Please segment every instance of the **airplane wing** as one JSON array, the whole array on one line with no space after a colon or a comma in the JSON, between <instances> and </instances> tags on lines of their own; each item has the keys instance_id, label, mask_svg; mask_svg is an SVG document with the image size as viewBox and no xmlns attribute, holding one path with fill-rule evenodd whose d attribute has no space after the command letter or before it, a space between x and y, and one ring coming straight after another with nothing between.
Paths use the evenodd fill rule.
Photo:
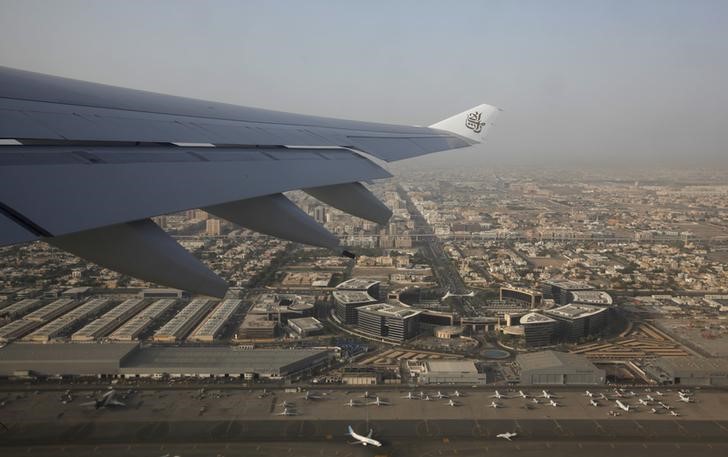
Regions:
<instances>
[{"instance_id":1,"label":"airplane wing","mask_svg":"<svg viewBox=\"0 0 728 457\"><path fill-rule=\"evenodd\" d=\"M390 162L439 151L465 147L482 142L499 110L484 104L427 127L382 124L285 113L139 91L0 67L0 245L40 240L117 271L149 281L212 296L223 296L228 286L224 281L179 245L150 219L155 216L198 208L252 230L295 241L335 249L339 240L287 199L281 192L302 189L321 201L353 215L384 224L392 213L359 182L389 177L390 173L363 154Z\"/></svg>"}]
</instances>

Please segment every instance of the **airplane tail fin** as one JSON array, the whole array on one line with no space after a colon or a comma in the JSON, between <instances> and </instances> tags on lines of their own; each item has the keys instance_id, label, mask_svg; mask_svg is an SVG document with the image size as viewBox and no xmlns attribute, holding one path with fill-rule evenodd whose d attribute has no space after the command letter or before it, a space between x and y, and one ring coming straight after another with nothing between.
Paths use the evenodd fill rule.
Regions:
<instances>
[{"instance_id":1,"label":"airplane tail fin","mask_svg":"<svg viewBox=\"0 0 728 457\"><path fill-rule=\"evenodd\" d=\"M501 109L487 104L482 104L438 122L429 126L429 127L454 133L474 143L480 143L484 140L487 133L494 124L493 123Z\"/></svg>"},{"instance_id":2,"label":"airplane tail fin","mask_svg":"<svg viewBox=\"0 0 728 457\"><path fill-rule=\"evenodd\" d=\"M350 424L348 427L348 433L349 435L353 435L353 433L354 433L352 428Z\"/></svg>"},{"instance_id":3,"label":"airplane tail fin","mask_svg":"<svg viewBox=\"0 0 728 457\"><path fill-rule=\"evenodd\" d=\"M371 438L373 433L373 429L370 429L370 430L367 436L369 438Z\"/></svg>"}]
</instances>

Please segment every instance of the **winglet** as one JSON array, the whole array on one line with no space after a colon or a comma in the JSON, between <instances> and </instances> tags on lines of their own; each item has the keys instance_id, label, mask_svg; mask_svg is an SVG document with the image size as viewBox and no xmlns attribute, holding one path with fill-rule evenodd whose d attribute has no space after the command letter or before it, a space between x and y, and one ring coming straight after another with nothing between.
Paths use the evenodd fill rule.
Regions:
<instances>
[{"instance_id":1,"label":"winglet","mask_svg":"<svg viewBox=\"0 0 728 457\"><path fill-rule=\"evenodd\" d=\"M431 125L431 128L443 130L454 133L474 143L479 143L483 141L487 133L492 126L494 121L501 109L487 104L482 104Z\"/></svg>"}]
</instances>

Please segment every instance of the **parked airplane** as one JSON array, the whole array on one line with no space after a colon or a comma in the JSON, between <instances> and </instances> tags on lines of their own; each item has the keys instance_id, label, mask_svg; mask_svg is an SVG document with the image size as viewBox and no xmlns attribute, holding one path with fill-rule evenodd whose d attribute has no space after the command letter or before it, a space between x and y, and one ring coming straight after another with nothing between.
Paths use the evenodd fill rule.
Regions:
<instances>
[{"instance_id":1,"label":"parked airplane","mask_svg":"<svg viewBox=\"0 0 728 457\"><path fill-rule=\"evenodd\" d=\"M372 397L369 392L370 391L365 391L361 396L361 398L368 399L372 398Z\"/></svg>"},{"instance_id":2,"label":"parked airplane","mask_svg":"<svg viewBox=\"0 0 728 457\"><path fill-rule=\"evenodd\" d=\"M631 407L627 404L624 403L619 399L615 401L616 405L621 409L626 412L629 412L631 409Z\"/></svg>"},{"instance_id":3,"label":"parked airplane","mask_svg":"<svg viewBox=\"0 0 728 457\"><path fill-rule=\"evenodd\" d=\"M352 399L349 399L349 401L343 405L350 407L356 407L361 406L361 404Z\"/></svg>"},{"instance_id":4,"label":"parked airplane","mask_svg":"<svg viewBox=\"0 0 728 457\"><path fill-rule=\"evenodd\" d=\"M310 392L311 391L306 391L305 395L301 398L308 401L323 400L324 397L318 394Z\"/></svg>"},{"instance_id":5,"label":"parked airplane","mask_svg":"<svg viewBox=\"0 0 728 457\"><path fill-rule=\"evenodd\" d=\"M411 400L415 400L419 398L411 393L413 392L407 392L409 393L405 396L403 396L400 398Z\"/></svg>"},{"instance_id":6,"label":"parked airplane","mask_svg":"<svg viewBox=\"0 0 728 457\"><path fill-rule=\"evenodd\" d=\"M525 399L529 398L529 395L524 392L521 390L518 391L520 397L524 398Z\"/></svg>"},{"instance_id":7,"label":"parked airplane","mask_svg":"<svg viewBox=\"0 0 728 457\"><path fill-rule=\"evenodd\" d=\"M283 408L285 409L281 412L276 414L276 415L287 416L296 416L297 414L294 410L287 408Z\"/></svg>"},{"instance_id":8,"label":"parked airplane","mask_svg":"<svg viewBox=\"0 0 728 457\"><path fill-rule=\"evenodd\" d=\"M670 410L670 413L672 416L679 417L679 413L678 413L674 410Z\"/></svg>"},{"instance_id":9,"label":"parked airplane","mask_svg":"<svg viewBox=\"0 0 728 457\"><path fill-rule=\"evenodd\" d=\"M319 200L348 213L385 225L393 213L360 183L390 177L389 172L359 152L389 162L482 143L500 109L483 104L426 127L382 124L302 115L152 93L0 67L0 125L2 138L16 143L2 146L4 159L0 165L0 193L2 197L0 217L0 246L40 240L120 273L198 294L223 297L230 286L153 222L151 218L196 207L246 228L285 239L328 248L349 257L354 255L341 249L339 239L285 197L283 192L301 189ZM165 180L165 191L160 191L161 176L175 176Z\"/></svg>"},{"instance_id":10,"label":"parked airplane","mask_svg":"<svg viewBox=\"0 0 728 457\"><path fill-rule=\"evenodd\" d=\"M455 390L452 395L457 398L464 397L465 397L465 395L457 390Z\"/></svg>"},{"instance_id":11,"label":"parked airplane","mask_svg":"<svg viewBox=\"0 0 728 457\"><path fill-rule=\"evenodd\" d=\"M367 403L367 405L384 406L389 406L392 404L391 403L387 401L381 400L379 396L377 396L375 400L375 401Z\"/></svg>"},{"instance_id":12,"label":"parked airplane","mask_svg":"<svg viewBox=\"0 0 728 457\"><path fill-rule=\"evenodd\" d=\"M671 406L663 402L659 402L658 404L663 408L667 410L671 410L672 409Z\"/></svg>"},{"instance_id":13,"label":"parked airplane","mask_svg":"<svg viewBox=\"0 0 728 457\"><path fill-rule=\"evenodd\" d=\"M678 400L686 403L693 403L694 401L695 400L690 397L684 396L681 396Z\"/></svg>"},{"instance_id":14,"label":"parked airplane","mask_svg":"<svg viewBox=\"0 0 728 457\"><path fill-rule=\"evenodd\" d=\"M295 404L291 402L287 401L284 401L277 406L279 406L285 408L294 408L295 406Z\"/></svg>"},{"instance_id":15,"label":"parked airplane","mask_svg":"<svg viewBox=\"0 0 728 457\"><path fill-rule=\"evenodd\" d=\"M490 405L490 407L495 408L502 408L503 406L499 403L495 402L497 401L492 401Z\"/></svg>"},{"instance_id":16,"label":"parked airplane","mask_svg":"<svg viewBox=\"0 0 728 457\"><path fill-rule=\"evenodd\" d=\"M355 433L350 424L348 427L348 435L355 439L356 441L350 444L360 444L364 446L368 446L369 445L377 447L381 447L382 446L381 442L376 440L372 438L373 430L370 430L367 436L365 436Z\"/></svg>"},{"instance_id":17,"label":"parked airplane","mask_svg":"<svg viewBox=\"0 0 728 457\"><path fill-rule=\"evenodd\" d=\"M542 397L548 399L557 398L556 396L550 393L546 390L542 390Z\"/></svg>"},{"instance_id":18,"label":"parked airplane","mask_svg":"<svg viewBox=\"0 0 728 457\"><path fill-rule=\"evenodd\" d=\"M586 390L584 395L588 397L593 398L594 394L588 390Z\"/></svg>"},{"instance_id":19,"label":"parked airplane","mask_svg":"<svg viewBox=\"0 0 728 457\"><path fill-rule=\"evenodd\" d=\"M489 397L494 398L501 400L500 399L508 398L500 393L498 390L495 390L494 394Z\"/></svg>"},{"instance_id":20,"label":"parked airplane","mask_svg":"<svg viewBox=\"0 0 728 457\"><path fill-rule=\"evenodd\" d=\"M455 407L460 405L453 400L451 398L447 403L448 406Z\"/></svg>"},{"instance_id":21,"label":"parked airplane","mask_svg":"<svg viewBox=\"0 0 728 457\"><path fill-rule=\"evenodd\" d=\"M639 403L644 406L648 406L650 404L647 401L641 398L638 399L638 403Z\"/></svg>"},{"instance_id":22,"label":"parked airplane","mask_svg":"<svg viewBox=\"0 0 728 457\"><path fill-rule=\"evenodd\" d=\"M437 391L436 395L434 396L438 399L446 399L450 397L446 394L444 394L440 391Z\"/></svg>"},{"instance_id":23,"label":"parked airplane","mask_svg":"<svg viewBox=\"0 0 728 457\"><path fill-rule=\"evenodd\" d=\"M600 405L596 400L592 399L590 399L590 404L594 407L599 407Z\"/></svg>"},{"instance_id":24,"label":"parked airplane","mask_svg":"<svg viewBox=\"0 0 728 457\"><path fill-rule=\"evenodd\" d=\"M664 394L660 391L655 391L655 394L659 396L663 396Z\"/></svg>"},{"instance_id":25,"label":"parked airplane","mask_svg":"<svg viewBox=\"0 0 728 457\"><path fill-rule=\"evenodd\" d=\"M85 407L92 406L96 409L104 408L117 407L125 407L126 403L116 400L116 393L113 389L103 394L102 398L89 402L81 403L80 406Z\"/></svg>"},{"instance_id":26,"label":"parked airplane","mask_svg":"<svg viewBox=\"0 0 728 457\"><path fill-rule=\"evenodd\" d=\"M650 411L653 414L658 414L658 410L653 407L652 407Z\"/></svg>"},{"instance_id":27,"label":"parked airplane","mask_svg":"<svg viewBox=\"0 0 728 457\"><path fill-rule=\"evenodd\" d=\"M531 402L536 404L540 404L539 400L538 399L534 397L534 398L531 399Z\"/></svg>"},{"instance_id":28,"label":"parked airplane","mask_svg":"<svg viewBox=\"0 0 728 457\"><path fill-rule=\"evenodd\" d=\"M429 395L425 395L425 397L421 399L424 401L433 401L433 400Z\"/></svg>"},{"instance_id":29,"label":"parked airplane","mask_svg":"<svg viewBox=\"0 0 728 457\"><path fill-rule=\"evenodd\" d=\"M558 403L555 400L551 399L550 398L550 403L549 401L550 406L555 407L559 407L562 405Z\"/></svg>"},{"instance_id":30,"label":"parked airplane","mask_svg":"<svg viewBox=\"0 0 728 457\"><path fill-rule=\"evenodd\" d=\"M646 395L646 397L645 397L648 401L653 402L655 401L654 397L653 397L650 395Z\"/></svg>"},{"instance_id":31,"label":"parked airplane","mask_svg":"<svg viewBox=\"0 0 728 457\"><path fill-rule=\"evenodd\" d=\"M517 433L515 432L506 432L508 433L503 433L496 435L497 438L501 438L505 439L509 441L512 441L512 437L513 438L517 436Z\"/></svg>"}]
</instances>

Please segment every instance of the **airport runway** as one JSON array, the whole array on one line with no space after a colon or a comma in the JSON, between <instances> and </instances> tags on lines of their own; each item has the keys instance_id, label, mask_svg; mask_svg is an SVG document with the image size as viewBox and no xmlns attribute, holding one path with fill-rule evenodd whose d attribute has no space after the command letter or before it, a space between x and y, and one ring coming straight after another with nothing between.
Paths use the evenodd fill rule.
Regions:
<instances>
[{"instance_id":1,"label":"airport runway","mask_svg":"<svg viewBox=\"0 0 728 457\"><path fill-rule=\"evenodd\" d=\"M168 391L143 390L131 393L126 398L127 407L115 409L97 409L79 406L103 392L74 391L72 402L63 403L61 391L30 391L6 392L1 395L0 420L5 428L0 428L0 452L4 455L165 455L169 450L170 455L437 455L506 455L517 451L519 455L549 455L578 454L614 455L616 445L623 454L644 455L647 449L660 450L661 455L676 455L680 450L700 448L699 455L724 455L728 445L728 392L698 392L693 403L679 403L676 392L666 390L660 400L680 414L674 417L665 408L655 415L636 401L648 394L641 390L623 401L640 407L636 411L613 416L607 412L616 410L614 401L601 401L601 407L592 407L583 390L558 391L556 400L561 406L552 408L545 399L506 398L498 400L502 408L491 408L493 390L468 391L453 408L432 389L425 390L431 401L405 399L407 390L391 388L370 393L392 403L388 406L365 405L374 398L363 398L364 390L315 390L313 399L306 400L301 392L249 390L219 390L209 388ZM373 428L375 437L388 444L379 453L347 445L346 428L350 424L361 434ZM520 435L511 443L498 441L496 434L515 431ZM289 404L295 416L280 416L283 401ZM356 407L344 406L350 399L361 405ZM541 391L533 389L528 394L537 396ZM116 394L121 397L127 390L119 389ZM501 391L512 397L518 393Z\"/></svg>"},{"instance_id":2,"label":"airport runway","mask_svg":"<svg viewBox=\"0 0 728 457\"><path fill-rule=\"evenodd\" d=\"M381 448L366 448L345 443L294 442L280 443L203 443L76 445L55 446L1 447L3 456L74 457L231 457L236 456L281 457L375 457L439 457L443 456L478 457L498 456L547 457L589 456L594 457L643 457L647 455L668 457L704 456L708 457L728 455L728 443L688 443L668 442L664 443L580 442L541 442L437 441L399 441L388 443Z\"/></svg>"}]
</instances>

